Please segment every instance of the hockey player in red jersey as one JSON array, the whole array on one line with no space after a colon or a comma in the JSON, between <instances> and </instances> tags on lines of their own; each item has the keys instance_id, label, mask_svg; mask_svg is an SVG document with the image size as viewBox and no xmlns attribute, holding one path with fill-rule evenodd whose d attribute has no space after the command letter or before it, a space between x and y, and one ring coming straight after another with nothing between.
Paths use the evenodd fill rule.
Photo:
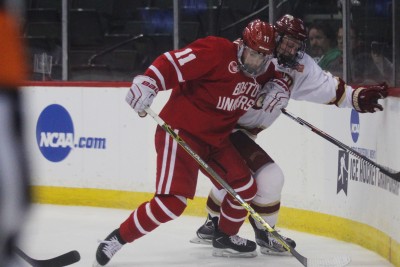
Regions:
<instances>
[{"instance_id":1,"label":"hockey player in red jersey","mask_svg":"<svg viewBox=\"0 0 400 267\"><path fill-rule=\"evenodd\" d=\"M141 116L146 116L144 109L150 105L158 92L172 88L171 96L162 110L160 115L186 142L204 160L247 202L251 202L257 190L256 185L247 166L230 141L229 136L240 117L253 106L263 85L275 75L274 67L269 63L273 56L275 44L274 28L266 22L255 20L244 29L242 38L234 42L218 37L209 37L198 40L181 49L164 53L156 59L143 75L136 76L126 98L129 105ZM200 168L197 162L166 133L162 128L158 126L155 136L155 143L157 155L156 190L154 197L149 201L142 204L115 230L97 248L95 266L104 266L123 245L144 236L162 224L179 217L186 207L188 198L194 198L198 174ZM221 215L215 223L213 242L214 256L247 257L256 256L256 243L236 236L248 213L233 197L226 195L221 202Z\"/></svg>"},{"instance_id":2,"label":"hockey player in red jersey","mask_svg":"<svg viewBox=\"0 0 400 267\"><path fill-rule=\"evenodd\" d=\"M306 37L306 33L303 21L290 15L285 15L276 22L275 27L277 43L273 63L282 74L283 79L287 84L282 84L282 79L278 80L275 79L266 84L266 96L261 109L249 109L239 120L235 131L231 134L230 138L233 144L245 160L251 171L257 184L257 193L251 204L252 208L263 217L266 222L272 226L276 225L280 208L280 202L284 181L284 176L282 170L273 160L254 140L258 133L270 126L278 117L281 113L281 109L286 107L290 98L323 104L333 104L341 108L352 108L362 113L372 113L383 109L378 100L387 97L387 84L364 87L352 88L341 79L321 69L309 55L304 53ZM197 231L197 237L190 241L196 243L210 243L214 230L211 219L220 216L221 212L220 208L222 199L227 193L214 187L211 191L207 200L208 219ZM255 239L260 248L261 253L285 255L289 254L284 247L255 220L249 215L249 220L255 232ZM296 243L292 239L284 237L289 245L295 247Z\"/></svg>"}]
</instances>

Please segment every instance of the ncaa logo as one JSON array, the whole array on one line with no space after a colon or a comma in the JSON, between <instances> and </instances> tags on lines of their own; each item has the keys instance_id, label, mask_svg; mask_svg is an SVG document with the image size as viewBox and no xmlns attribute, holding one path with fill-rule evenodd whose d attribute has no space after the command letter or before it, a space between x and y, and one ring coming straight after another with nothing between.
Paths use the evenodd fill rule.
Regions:
<instances>
[{"instance_id":1,"label":"ncaa logo","mask_svg":"<svg viewBox=\"0 0 400 267\"><path fill-rule=\"evenodd\" d=\"M359 113L353 109L352 109L351 113L350 126L351 134L353 142L355 143L358 141L360 130L360 124Z\"/></svg>"},{"instance_id":2,"label":"ncaa logo","mask_svg":"<svg viewBox=\"0 0 400 267\"><path fill-rule=\"evenodd\" d=\"M36 128L36 137L38 146L43 156L50 161L55 162L60 162L66 158L74 145L74 126L70 115L66 109L60 105L56 104L53 104L46 107L39 116Z\"/></svg>"}]
</instances>

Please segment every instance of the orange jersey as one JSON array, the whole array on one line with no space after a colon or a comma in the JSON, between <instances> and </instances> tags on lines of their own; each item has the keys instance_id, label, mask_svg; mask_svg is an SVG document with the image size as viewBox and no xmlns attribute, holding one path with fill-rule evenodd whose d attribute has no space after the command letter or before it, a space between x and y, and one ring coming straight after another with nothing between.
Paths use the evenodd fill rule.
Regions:
<instances>
[{"instance_id":1,"label":"orange jersey","mask_svg":"<svg viewBox=\"0 0 400 267\"><path fill-rule=\"evenodd\" d=\"M17 24L14 18L8 13L4 10L0 8L0 86L15 87L19 85L23 81L26 79L27 75L24 49L20 37L20 32Z\"/></svg>"}]
</instances>

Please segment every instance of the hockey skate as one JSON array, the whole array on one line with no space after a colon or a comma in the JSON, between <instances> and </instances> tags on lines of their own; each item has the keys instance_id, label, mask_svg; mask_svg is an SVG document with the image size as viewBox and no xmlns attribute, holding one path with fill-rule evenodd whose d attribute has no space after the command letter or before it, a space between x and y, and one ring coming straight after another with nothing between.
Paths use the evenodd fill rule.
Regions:
<instances>
[{"instance_id":1,"label":"hockey skate","mask_svg":"<svg viewBox=\"0 0 400 267\"><path fill-rule=\"evenodd\" d=\"M254 220L250 215L249 220L254 230L255 234L256 243L260 246L260 251L262 254L269 255L274 255L291 256L290 252L286 250L283 246L272 234L265 230L259 229L258 229ZM287 237L285 237L281 235L284 240L285 240L287 244L294 248L296 247L296 242L291 239Z\"/></svg>"},{"instance_id":2,"label":"hockey skate","mask_svg":"<svg viewBox=\"0 0 400 267\"><path fill-rule=\"evenodd\" d=\"M236 235L230 236L218 230L218 217L213 218L214 230L214 235L212 240L213 250L213 256L220 257L244 258L257 257L257 252L256 250L257 246L255 242L242 238Z\"/></svg>"},{"instance_id":3,"label":"hockey skate","mask_svg":"<svg viewBox=\"0 0 400 267\"><path fill-rule=\"evenodd\" d=\"M123 241L119 233L119 229L115 229L112 233L108 235L104 241L101 241L96 252L96 259L94 263L93 262L93 267L96 267L105 266L115 254L117 252L121 249L121 248L126 242Z\"/></svg>"},{"instance_id":4,"label":"hockey skate","mask_svg":"<svg viewBox=\"0 0 400 267\"><path fill-rule=\"evenodd\" d=\"M190 240L191 243L198 244L211 245L214 234L214 226L212 220L212 218L210 214L208 214L207 218L204 224L198 229L196 233L197 235L198 236Z\"/></svg>"}]
</instances>

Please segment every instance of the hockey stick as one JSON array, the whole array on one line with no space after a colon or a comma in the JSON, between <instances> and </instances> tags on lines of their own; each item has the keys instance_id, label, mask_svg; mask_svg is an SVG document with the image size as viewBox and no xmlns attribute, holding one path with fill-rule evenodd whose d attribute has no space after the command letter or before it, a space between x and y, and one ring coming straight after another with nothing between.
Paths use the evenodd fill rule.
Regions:
<instances>
[{"instance_id":1,"label":"hockey stick","mask_svg":"<svg viewBox=\"0 0 400 267\"><path fill-rule=\"evenodd\" d=\"M315 267L319 266L328 267L339 267L346 266L350 262L350 258L347 256L337 257L326 259L309 259L303 256L287 243L277 231L273 228L247 203L243 200L241 196L237 194L235 190L204 161L196 152L192 150L188 144L167 124L151 109L149 107L144 110L177 142L190 156L191 156L197 161L199 165L211 175L213 179L219 183L227 192L239 202L241 206L247 210L253 218L262 224L264 228L276 238L302 265L308 267Z\"/></svg>"},{"instance_id":2,"label":"hockey stick","mask_svg":"<svg viewBox=\"0 0 400 267\"><path fill-rule=\"evenodd\" d=\"M386 175L394 180L398 182L400 182L400 172L393 172L379 164L376 163L370 159L356 151L324 132L315 127L306 121L292 114L285 109L282 109L282 112L290 118L295 121L327 140L332 143L341 148L347 152L352 154L365 161L371 165L377 168L382 173Z\"/></svg>"},{"instance_id":3,"label":"hockey stick","mask_svg":"<svg viewBox=\"0 0 400 267\"><path fill-rule=\"evenodd\" d=\"M18 255L31 265L31 266L36 267L60 267L70 265L75 263L79 261L80 259L80 255L78 251L74 250L53 258L42 260L40 260L34 259L29 256L20 249L16 247L15 246L14 250L17 255Z\"/></svg>"}]
</instances>

